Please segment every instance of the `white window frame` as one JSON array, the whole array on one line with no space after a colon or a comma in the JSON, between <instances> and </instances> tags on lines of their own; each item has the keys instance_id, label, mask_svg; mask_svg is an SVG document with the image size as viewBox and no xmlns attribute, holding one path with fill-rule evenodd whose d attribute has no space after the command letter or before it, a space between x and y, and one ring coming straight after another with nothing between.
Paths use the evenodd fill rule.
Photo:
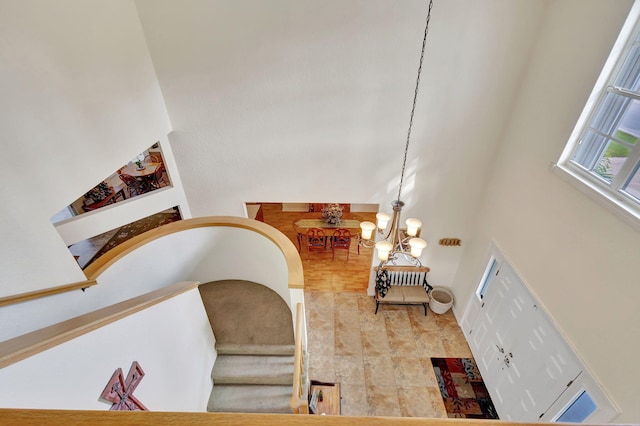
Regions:
<instances>
[{"instance_id":1,"label":"white window frame","mask_svg":"<svg viewBox=\"0 0 640 426\"><path fill-rule=\"evenodd\" d=\"M640 32L640 0L636 0L627 18L581 115L558 161L553 168L556 173L593 199L636 228L640 230L640 201L620 190L616 190L603 180L596 177L581 166L570 161L601 102L607 93L611 90L610 85L617 75L624 62L629 50ZM624 168L618 175L631 174L640 160L640 146L628 158ZM616 183L621 180L616 178Z\"/></svg>"}]
</instances>

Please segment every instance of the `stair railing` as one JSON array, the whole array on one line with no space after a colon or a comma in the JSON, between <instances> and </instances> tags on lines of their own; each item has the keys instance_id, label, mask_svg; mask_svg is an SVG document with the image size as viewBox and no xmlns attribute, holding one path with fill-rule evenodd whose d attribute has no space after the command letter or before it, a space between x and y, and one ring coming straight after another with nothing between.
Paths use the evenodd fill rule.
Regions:
<instances>
[{"instance_id":1,"label":"stair railing","mask_svg":"<svg viewBox=\"0 0 640 426\"><path fill-rule=\"evenodd\" d=\"M305 338L304 333L304 327L305 321L303 303L298 303L296 307L295 349L294 356L294 366L293 387L292 396L290 400L290 406L294 414L309 414L308 396L307 395L306 376L304 369L306 364L305 359L304 342Z\"/></svg>"}]
</instances>

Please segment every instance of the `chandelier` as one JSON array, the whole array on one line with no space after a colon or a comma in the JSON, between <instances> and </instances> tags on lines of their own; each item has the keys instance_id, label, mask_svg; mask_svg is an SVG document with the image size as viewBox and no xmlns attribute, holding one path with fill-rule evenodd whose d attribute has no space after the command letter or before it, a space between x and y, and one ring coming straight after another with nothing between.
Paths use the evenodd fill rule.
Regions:
<instances>
[{"instance_id":1,"label":"chandelier","mask_svg":"<svg viewBox=\"0 0 640 426\"><path fill-rule=\"evenodd\" d=\"M378 258L382 265L388 262L395 264L401 258L416 266L422 266L419 258L427 244L425 240L419 238L422 222L414 218L409 218L405 220L406 228L401 228L401 211L404 204L401 200L401 195L413 121L417 99L419 85L433 1L430 0L428 9L417 76L405 147L397 199L392 202L393 215L381 212L376 215L377 224L367 221L360 223L361 233L360 245L371 248L375 246Z\"/></svg>"}]
</instances>

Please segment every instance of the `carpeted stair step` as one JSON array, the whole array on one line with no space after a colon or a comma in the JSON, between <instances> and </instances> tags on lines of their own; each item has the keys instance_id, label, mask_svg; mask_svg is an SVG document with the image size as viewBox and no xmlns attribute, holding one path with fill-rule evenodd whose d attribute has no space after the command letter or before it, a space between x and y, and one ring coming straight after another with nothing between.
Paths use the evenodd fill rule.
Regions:
<instances>
[{"instance_id":1,"label":"carpeted stair step","mask_svg":"<svg viewBox=\"0 0 640 426\"><path fill-rule=\"evenodd\" d=\"M212 371L212 377L215 387L222 384L246 384L269 385L291 385L293 381L294 360L293 356L223 355L218 355Z\"/></svg>"},{"instance_id":2,"label":"carpeted stair step","mask_svg":"<svg viewBox=\"0 0 640 426\"><path fill-rule=\"evenodd\" d=\"M293 356L295 351L294 345L280 345L250 344L219 343L216 343L216 350L219 356L220 355L288 355Z\"/></svg>"},{"instance_id":3,"label":"carpeted stair step","mask_svg":"<svg viewBox=\"0 0 640 426\"><path fill-rule=\"evenodd\" d=\"M292 386L276 385L214 385L207 408L208 412L233 412L256 413L292 413L289 403L292 393Z\"/></svg>"}]
</instances>

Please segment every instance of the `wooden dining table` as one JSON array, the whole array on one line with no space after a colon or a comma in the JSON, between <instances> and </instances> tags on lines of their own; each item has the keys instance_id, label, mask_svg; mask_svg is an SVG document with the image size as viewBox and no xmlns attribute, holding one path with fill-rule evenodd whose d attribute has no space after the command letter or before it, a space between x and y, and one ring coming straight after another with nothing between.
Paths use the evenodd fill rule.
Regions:
<instances>
[{"instance_id":1,"label":"wooden dining table","mask_svg":"<svg viewBox=\"0 0 640 426\"><path fill-rule=\"evenodd\" d=\"M299 219L296 219L293 224L293 227L296 232L299 251L301 252L302 242L306 235L309 228L320 228L325 230L327 236L331 236L334 230L339 229L346 229L350 231L352 238L359 239L360 233L360 225L362 218L355 214L349 213L344 213L341 222L338 224L333 224L327 223L325 219L322 218L322 212L310 212L308 213L302 213Z\"/></svg>"},{"instance_id":2,"label":"wooden dining table","mask_svg":"<svg viewBox=\"0 0 640 426\"><path fill-rule=\"evenodd\" d=\"M141 170L135 163L128 164L121 169L119 173L129 175L141 180L144 182L145 191L151 190L152 184L156 170L160 167L161 163L155 163L153 162L149 163L143 162Z\"/></svg>"}]
</instances>

